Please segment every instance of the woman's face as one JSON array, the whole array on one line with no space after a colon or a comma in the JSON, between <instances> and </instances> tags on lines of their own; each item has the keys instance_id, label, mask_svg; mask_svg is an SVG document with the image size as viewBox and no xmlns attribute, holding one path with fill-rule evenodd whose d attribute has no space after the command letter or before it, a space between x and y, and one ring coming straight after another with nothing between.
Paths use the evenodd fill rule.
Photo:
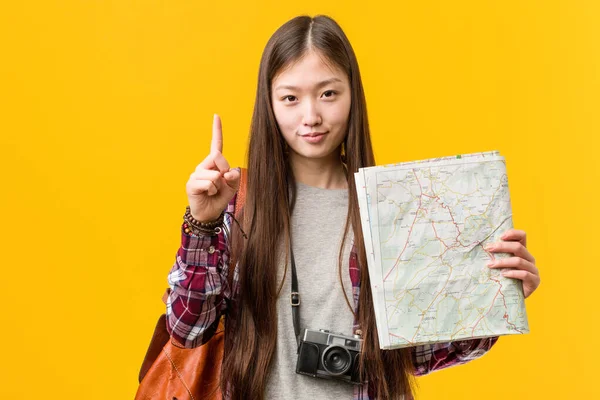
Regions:
<instances>
[{"instance_id":1,"label":"woman's face","mask_svg":"<svg viewBox=\"0 0 600 400\"><path fill-rule=\"evenodd\" d=\"M317 52L311 51L299 61L280 72L273 81L271 86L273 110L281 132L290 149L290 156L293 161L299 158L310 159L319 159L323 161L339 161L339 148L345 137L349 116L351 101L350 85L346 74L336 66L332 66L324 62Z\"/></svg>"}]
</instances>

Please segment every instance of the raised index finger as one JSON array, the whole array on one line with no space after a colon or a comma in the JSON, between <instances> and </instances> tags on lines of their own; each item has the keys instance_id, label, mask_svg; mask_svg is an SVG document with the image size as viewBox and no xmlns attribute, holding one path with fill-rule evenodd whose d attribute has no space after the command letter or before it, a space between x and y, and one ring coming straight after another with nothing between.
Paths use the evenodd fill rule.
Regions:
<instances>
[{"instance_id":1,"label":"raised index finger","mask_svg":"<svg viewBox=\"0 0 600 400\"><path fill-rule=\"evenodd\" d=\"M213 121L212 135L211 148L211 152L218 152L222 153L223 147L222 126L220 118L217 114L214 114Z\"/></svg>"}]
</instances>

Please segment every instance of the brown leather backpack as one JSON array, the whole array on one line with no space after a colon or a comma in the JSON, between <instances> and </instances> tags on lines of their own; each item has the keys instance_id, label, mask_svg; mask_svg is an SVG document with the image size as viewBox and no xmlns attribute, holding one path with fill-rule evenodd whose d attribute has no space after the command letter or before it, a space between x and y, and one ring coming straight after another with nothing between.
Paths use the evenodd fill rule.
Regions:
<instances>
[{"instance_id":1,"label":"brown leather backpack","mask_svg":"<svg viewBox=\"0 0 600 400\"><path fill-rule=\"evenodd\" d=\"M159 318L139 373L139 385L135 400L195 400L199 399L218 400L222 398L220 387L220 380L224 341L224 316L220 321L214 336L206 343L196 348L187 349L173 343L166 328L166 315L162 314ZM246 175L246 170L241 168L241 180L235 203L236 218L245 203ZM170 289L166 289L162 302L166 302ZM231 258L231 266L235 261ZM231 273L235 268L230 268Z\"/></svg>"}]
</instances>

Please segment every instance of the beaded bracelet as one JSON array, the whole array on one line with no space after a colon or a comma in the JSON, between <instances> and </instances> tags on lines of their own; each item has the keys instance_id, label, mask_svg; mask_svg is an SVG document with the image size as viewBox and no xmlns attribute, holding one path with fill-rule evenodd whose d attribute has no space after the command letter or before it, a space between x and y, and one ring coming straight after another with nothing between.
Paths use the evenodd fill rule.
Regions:
<instances>
[{"instance_id":1,"label":"beaded bracelet","mask_svg":"<svg viewBox=\"0 0 600 400\"><path fill-rule=\"evenodd\" d=\"M189 205L186 207L186 211L183 218L185 222L184 223L184 229L185 233L191 233L197 236L206 235L215 235L221 233L221 227L223 223L224 219L224 213L223 211L216 220L208 222L201 222L197 220L191 215L191 211Z\"/></svg>"}]
</instances>

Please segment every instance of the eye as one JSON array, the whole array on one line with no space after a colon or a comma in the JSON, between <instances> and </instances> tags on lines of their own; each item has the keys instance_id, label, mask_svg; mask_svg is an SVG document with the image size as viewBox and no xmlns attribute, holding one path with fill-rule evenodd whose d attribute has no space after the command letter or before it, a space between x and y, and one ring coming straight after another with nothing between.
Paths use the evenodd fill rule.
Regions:
<instances>
[{"instance_id":1,"label":"eye","mask_svg":"<svg viewBox=\"0 0 600 400\"><path fill-rule=\"evenodd\" d=\"M282 102L283 101L289 100L289 102L292 102L296 100L296 97L292 95L287 95L282 98Z\"/></svg>"},{"instance_id":2,"label":"eye","mask_svg":"<svg viewBox=\"0 0 600 400\"><path fill-rule=\"evenodd\" d=\"M327 98L331 98L333 95L337 94L337 92L332 90L328 90L323 93L323 96Z\"/></svg>"}]
</instances>

